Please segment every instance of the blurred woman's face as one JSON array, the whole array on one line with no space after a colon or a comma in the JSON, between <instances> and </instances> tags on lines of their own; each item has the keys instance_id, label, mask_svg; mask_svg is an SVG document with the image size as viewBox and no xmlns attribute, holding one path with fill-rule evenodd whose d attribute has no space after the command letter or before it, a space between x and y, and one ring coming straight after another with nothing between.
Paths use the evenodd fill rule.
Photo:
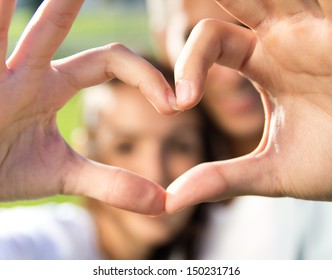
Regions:
<instances>
[{"instance_id":1,"label":"blurred woman's face","mask_svg":"<svg viewBox=\"0 0 332 280\"><path fill-rule=\"evenodd\" d=\"M93 144L95 152L94 159L99 162L124 168L143 176L165 187L183 173L203 160L203 151L201 137L200 121L198 113L194 111L189 111L173 116L166 116L160 115L138 90L123 84L118 84L111 87L114 92L113 103L100 113L99 120L94 135ZM129 238L135 240L141 244L159 245L168 241L185 226L191 215L192 209L185 210L173 216L150 217L109 207L95 201L99 209L98 213L102 213L110 221L111 231L115 225ZM140 186L133 186L131 188L139 188Z\"/></svg>"}]
</instances>

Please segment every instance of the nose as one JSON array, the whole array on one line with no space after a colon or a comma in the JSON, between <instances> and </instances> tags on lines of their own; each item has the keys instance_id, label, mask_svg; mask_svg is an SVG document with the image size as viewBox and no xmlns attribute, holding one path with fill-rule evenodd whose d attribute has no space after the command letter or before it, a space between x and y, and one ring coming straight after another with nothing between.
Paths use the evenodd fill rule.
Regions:
<instances>
[{"instance_id":1,"label":"nose","mask_svg":"<svg viewBox=\"0 0 332 280\"><path fill-rule=\"evenodd\" d=\"M161 144L157 142L147 144L145 148L145 152L142 154L141 159L137 159L138 165L139 174L156 183L164 187L166 187L170 182L169 178L168 178L166 165Z\"/></svg>"}]
</instances>

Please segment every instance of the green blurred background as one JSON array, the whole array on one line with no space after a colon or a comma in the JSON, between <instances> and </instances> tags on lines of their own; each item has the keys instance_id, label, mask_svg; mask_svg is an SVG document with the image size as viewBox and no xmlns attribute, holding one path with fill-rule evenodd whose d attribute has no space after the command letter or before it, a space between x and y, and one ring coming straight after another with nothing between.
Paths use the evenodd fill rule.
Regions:
<instances>
[{"instance_id":1,"label":"green blurred background","mask_svg":"<svg viewBox=\"0 0 332 280\"><path fill-rule=\"evenodd\" d=\"M153 46L149 37L148 22L144 2L139 0L90 0L86 0L79 15L76 20L69 34L57 53L54 59L65 57L84 50L108 44L114 42L119 42L124 44L131 49L140 54L148 54L153 52ZM74 129L80 126L80 112L81 114L80 94L78 93L66 106L62 108L57 117L59 128L64 138L72 145L71 136ZM32 15L34 10L34 5L42 1L23 0L19 0L10 29L9 38L9 54L12 52L21 34ZM50 198L28 201L10 202L0 203L0 207L11 207L19 205L33 205L51 201L56 202L70 201L75 203L79 202L79 197L56 196Z\"/></svg>"}]
</instances>

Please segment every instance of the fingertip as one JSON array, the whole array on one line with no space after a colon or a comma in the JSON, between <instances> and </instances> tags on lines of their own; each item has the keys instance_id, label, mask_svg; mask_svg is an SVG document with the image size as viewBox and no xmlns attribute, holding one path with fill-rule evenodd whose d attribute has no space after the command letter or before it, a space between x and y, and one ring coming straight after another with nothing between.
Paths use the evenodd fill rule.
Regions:
<instances>
[{"instance_id":1,"label":"fingertip","mask_svg":"<svg viewBox=\"0 0 332 280\"><path fill-rule=\"evenodd\" d=\"M169 89L163 89L158 92L158 98L151 98L148 96L146 96L147 99L154 108L160 114L168 116L177 114L181 111L178 107L176 102L176 98L173 90Z\"/></svg>"},{"instance_id":2,"label":"fingertip","mask_svg":"<svg viewBox=\"0 0 332 280\"><path fill-rule=\"evenodd\" d=\"M182 80L177 81L176 85L177 99L178 106L185 105L190 101L192 93L191 92L191 85L189 81L181 79Z\"/></svg>"},{"instance_id":3,"label":"fingertip","mask_svg":"<svg viewBox=\"0 0 332 280\"><path fill-rule=\"evenodd\" d=\"M200 97L196 97L194 93L193 87L191 82L185 79L181 79L176 82L176 102L178 110L183 111L189 109L190 109L196 105L200 101Z\"/></svg>"},{"instance_id":4,"label":"fingertip","mask_svg":"<svg viewBox=\"0 0 332 280\"><path fill-rule=\"evenodd\" d=\"M194 85L193 83L186 79L181 79L176 82L176 102L178 110L182 111L190 109L197 105L200 101L202 97L203 94L203 90L201 90L202 86L201 84L197 84L197 80Z\"/></svg>"},{"instance_id":5,"label":"fingertip","mask_svg":"<svg viewBox=\"0 0 332 280\"><path fill-rule=\"evenodd\" d=\"M195 195L191 195L193 190L191 187L190 180L189 181L185 173L170 184L166 190L165 211L168 214L175 214L190 206L194 205L196 201L195 200ZM193 201L191 200L194 199Z\"/></svg>"},{"instance_id":6,"label":"fingertip","mask_svg":"<svg viewBox=\"0 0 332 280\"><path fill-rule=\"evenodd\" d=\"M173 194L167 190L166 193L165 209L164 208L165 213L172 215L178 212L179 208L180 209L182 208L173 203L174 199L174 194Z\"/></svg>"},{"instance_id":7,"label":"fingertip","mask_svg":"<svg viewBox=\"0 0 332 280\"><path fill-rule=\"evenodd\" d=\"M176 113L182 110L178 107L178 106L177 102L176 97L173 91L171 90L172 91L167 91L167 97L168 103L172 109L174 111L171 113Z\"/></svg>"},{"instance_id":8,"label":"fingertip","mask_svg":"<svg viewBox=\"0 0 332 280\"><path fill-rule=\"evenodd\" d=\"M150 201L151 201L151 205L148 205L146 208L146 213L143 213L153 216L159 216L165 212L166 194L165 190L161 187L157 185L157 186L154 187L155 191L155 195L154 196Z\"/></svg>"}]
</instances>

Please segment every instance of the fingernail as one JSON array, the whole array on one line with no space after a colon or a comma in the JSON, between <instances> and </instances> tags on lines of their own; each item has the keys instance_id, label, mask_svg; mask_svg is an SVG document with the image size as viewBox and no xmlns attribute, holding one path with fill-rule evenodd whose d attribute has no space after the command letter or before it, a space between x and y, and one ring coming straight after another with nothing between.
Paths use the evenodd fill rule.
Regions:
<instances>
[{"instance_id":1,"label":"fingernail","mask_svg":"<svg viewBox=\"0 0 332 280\"><path fill-rule=\"evenodd\" d=\"M189 81L185 80L179 80L177 83L176 88L177 104L182 105L184 105L190 100L191 96L191 87Z\"/></svg>"},{"instance_id":2,"label":"fingernail","mask_svg":"<svg viewBox=\"0 0 332 280\"><path fill-rule=\"evenodd\" d=\"M172 91L168 91L170 92L167 92L167 96L169 105L171 106L173 110L179 111L180 110L177 105L175 96L173 92Z\"/></svg>"}]
</instances>

